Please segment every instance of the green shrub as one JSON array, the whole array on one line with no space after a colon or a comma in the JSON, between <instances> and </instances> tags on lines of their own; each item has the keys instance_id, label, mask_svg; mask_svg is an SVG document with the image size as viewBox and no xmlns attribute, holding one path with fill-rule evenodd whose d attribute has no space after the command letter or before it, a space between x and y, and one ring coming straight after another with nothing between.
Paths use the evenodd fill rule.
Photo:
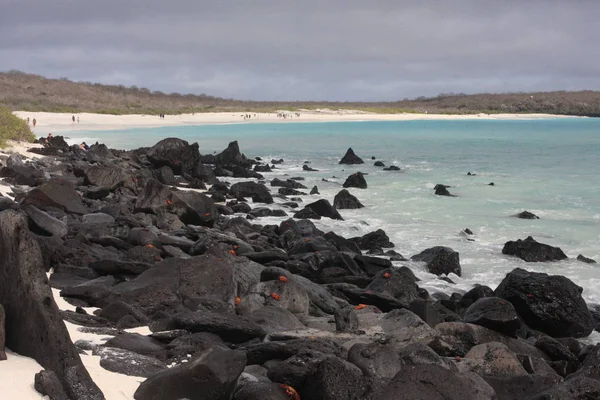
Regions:
<instances>
[{"instance_id":1,"label":"green shrub","mask_svg":"<svg viewBox=\"0 0 600 400\"><path fill-rule=\"evenodd\" d=\"M30 128L24 120L12 114L9 109L2 106L0 106L0 147L4 147L6 145L6 141L11 140L32 142L36 139Z\"/></svg>"}]
</instances>

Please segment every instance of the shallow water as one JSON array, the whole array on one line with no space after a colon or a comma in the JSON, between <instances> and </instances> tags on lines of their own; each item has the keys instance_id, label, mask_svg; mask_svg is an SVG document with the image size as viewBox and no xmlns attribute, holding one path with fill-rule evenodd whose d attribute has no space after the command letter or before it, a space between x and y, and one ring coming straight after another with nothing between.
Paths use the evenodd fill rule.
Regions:
<instances>
[{"instance_id":1,"label":"shallow water","mask_svg":"<svg viewBox=\"0 0 600 400\"><path fill-rule=\"evenodd\" d=\"M231 140L238 140L241 150L249 157L259 156L266 160L283 158L285 162L276 172L265 174L267 179L286 174L306 177L305 186L317 185L323 197L332 201L347 176L356 171L367 173L368 190L350 189L367 207L359 210L340 210L345 221L320 220L315 223L323 229L335 231L345 236L357 236L382 227L396 245L395 250L408 257L436 244L459 250L463 277L451 276L457 285L449 284L424 271L420 264L407 263L423 281L419 285L433 291L469 290L474 283L486 284L494 288L508 272L517 267L566 276L584 288L583 295L587 302L600 303L600 266L581 263L574 259L579 253L600 261L600 189L597 183L600 167L600 119L545 119L527 121L494 121L490 120L250 124L174 127L78 133L72 142L105 142L109 147L127 149L152 145L164 137L179 137L199 144L201 153L221 152ZM516 258L502 255L501 250L506 241L530 236L542 242L561 247L571 259L552 263L526 263ZM337 163L349 146L366 161L361 166L342 166ZM434 196L433 186L438 183L451 185L450 192L458 196L453 198ZM371 157L402 168L402 172L384 171L374 166ZM540 216L540 220L522 220L510 216L527 209ZM467 241L459 232L468 227L474 232L473 241ZM305 159L320 172L304 172L300 169ZM259 223L275 223L279 219L265 218Z\"/></svg>"}]
</instances>

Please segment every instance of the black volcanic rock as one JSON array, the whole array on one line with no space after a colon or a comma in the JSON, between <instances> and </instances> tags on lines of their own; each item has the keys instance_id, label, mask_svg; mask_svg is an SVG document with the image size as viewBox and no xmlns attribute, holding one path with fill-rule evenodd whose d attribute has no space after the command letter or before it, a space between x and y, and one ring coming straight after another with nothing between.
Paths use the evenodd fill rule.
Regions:
<instances>
[{"instance_id":1,"label":"black volcanic rock","mask_svg":"<svg viewBox=\"0 0 600 400\"><path fill-rule=\"evenodd\" d=\"M229 143L228 147L222 152L215 157L216 165L236 165L246 167L250 166L254 162L246 158L240 151L239 146L237 140Z\"/></svg>"},{"instance_id":2,"label":"black volcanic rock","mask_svg":"<svg viewBox=\"0 0 600 400\"><path fill-rule=\"evenodd\" d=\"M11 210L0 212L0 247L2 254L0 261L0 304L4 305L6 316L6 345L15 352L34 359L46 369L56 374L70 399L87 399L100 400L104 397L84 367L70 338L47 281L40 247L28 231L26 219L23 215Z\"/></svg>"},{"instance_id":3,"label":"black volcanic rock","mask_svg":"<svg viewBox=\"0 0 600 400\"><path fill-rule=\"evenodd\" d=\"M204 351L194 360L160 372L140 384L133 397L138 400L198 399L219 400L231 399L238 380L246 365L246 357L244 352L231 350L220 346L214 346Z\"/></svg>"},{"instance_id":4,"label":"black volcanic rock","mask_svg":"<svg viewBox=\"0 0 600 400\"><path fill-rule=\"evenodd\" d=\"M273 203L273 199L271 194L269 190L266 186L252 181L246 182L239 182L232 185L230 189L230 193L237 198L240 197L250 197L255 202L260 202L264 203L269 204Z\"/></svg>"},{"instance_id":5,"label":"black volcanic rock","mask_svg":"<svg viewBox=\"0 0 600 400\"><path fill-rule=\"evenodd\" d=\"M516 337L516 332L521 328L521 322L512 304L504 299L493 297L485 297L478 300L467 309L463 318L464 322L480 325L492 330L502 333L508 336Z\"/></svg>"},{"instance_id":6,"label":"black volcanic rock","mask_svg":"<svg viewBox=\"0 0 600 400\"><path fill-rule=\"evenodd\" d=\"M523 240L512 241L506 242L501 253L503 254L516 256L527 262L537 262L556 261L568 258L560 248L537 242L530 236Z\"/></svg>"},{"instance_id":7,"label":"black volcanic rock","mask_svg":"<svg viewBox=\"0 0 600 400\"><path fill-rule=\"evenodd\" d=\"M426 268L430 272L437 275L453 273L461 277L461 268L459 260L459 253L448 247L436 246L425 250L418 254L411 257L412 260L425 262L427 264Z\"/></svg>"},{"instance_id":8,"label":"black volcanic rock","mask_svg":"<svg viewBox=\"0 0 600 400\"><path fill-rule=\"evenodd\" d=\"M339 164L351 164L349 165L356 164L363 164L364 162L362 159L355 154L352 148L349 148L344 156L340 161Z\"/></svg>"},{"instance_id":9,"label":"black volcanic rock","mask_svg":"<svg viewBox=\"0 0 600 400\"><path fill-rule=\"evenodd\" d=\"M169 166L175 174L180 175L191 172L200 160L200 155L197 142L191 145L186 141L176 138L167 138L160 141L147 151L146 155L149 161L153 164L155 168L159 168L165 165Z\"/></svg>"},{"instance_id":10,"label":"black volcanic rock","mask_svg":"<svg viewBox=\"0 0 600 400\"><path fill-rule=\"evenodd\" d=\"M577 260L581 262L583 262L589 264L596 264L596 261L590 258L584 256L580 254L577 256Z\"/></svg>"},{"instance_id":11,"label":"black volcanic rock","mask_svg":"<svg viewBox=\"0 0 600 400\"><path fill-rule=\"evenodd\" d=\"M365 179L363 174L360 172L356 172L348 177L344 183L343 186L345 188L353 187L363 189L367 189L367 183Z\"/></svg>"},{"instance_id":12,"label":"black volcanic rock","mask_svg":"<svg viewBox=\"0 0 600 400\"><path fill-rule=\"evenodd\" d=\"M84 184L100 187L106 187L113 190L122 185L128 177L126 173L121 168L110 166L92 166L85 171L85 177Z\"/></svg>"},{"instance_id":13,"label":"black volcanic rock","mask_svg":"<svg viewBox=\"0 0 600 400\"><path fill-rule=\"evenodd\" d=\"M528 211L523 211L523 212L516 214L515 217L522 219L539 219L539 217L532 213Z\"/></svg>"},{"instance_id":14,"label":"black volcanic rock","mask_svg":"<svg viewBox=\"0 0 600 400\"><path fill-rule=\"evenodd\" d=\"M365 207L360 201L347 190L343 189L334 197L334 201L333 206L337 209L357 209Z\"/></svg>"},{"instance_id":15,"label":"black volcanic rock","mask_svg":"<svg viewBox=\"0 0 600 400\"><path fill-rule=\"evenodd\" d=\"M444 196L455 197L446 189L451 186L439 184L437 184L434 188L436 196L437 195Z\"/></svg>"},{"instance_id":16,"label":"black volcanic rock","mask_svg":"<svg viewBox=\"0 0 600 400\"><path fill-rule=\"evenodd\" d=\"M309 208L313 210L316 214L323 217L327 217L333 219L344 220L334 206L331 205L328 200L322 199L315 202L309 204L304 208Z\"/></svg>"},{"instance_id":17,"label":"black volcanic rock","mask_svg":"<svg viewBox=\"0 0 600 400\"><path fill-rule=\"evenodd\" d=\"M356 237L349 239L356 243L361 250L369 250L385 248L394 247L394 244L390 240L386 233L381 229L376 230L376 231L368 233L361 237Z\"/></svg>"},{"instance_id":18,"label":"black volcanic rock","mask_svg":"<svg viewBox=\"0 0 600 400\"><path fill-rule=\"evenodd\" d=\"M72 185L67 181L58 179L54 179L28 192L21 202L22 206L30 204L43 211L51 209L59 209L69 213L84 215L88 212L82 203L81 198Z\"/></svg>"},{"instance_id":19,"label":"black volcanic rock","mask_svg":"<svg viewBox=\"0 0 600 400\"><path fill-rule=\"evenodd\" d=\"M596 326L594 319L581 295L583 289L564 276L556 276L532 272L518 268L508 273L495 291L495 295L511 302L525 323L530 327L554 337L584 337L589 335Z\"/></svg>"}]
</instances>

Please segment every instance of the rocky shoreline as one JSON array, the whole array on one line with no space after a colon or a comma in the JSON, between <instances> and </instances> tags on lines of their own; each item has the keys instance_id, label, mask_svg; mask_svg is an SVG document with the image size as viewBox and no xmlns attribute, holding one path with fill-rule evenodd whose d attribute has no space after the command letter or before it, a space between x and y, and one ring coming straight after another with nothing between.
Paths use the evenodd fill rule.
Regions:
<instances>
[{"instance_id":1,"label":"rocky shoreline","mask_svg":"<svg viewBox=\"0 0 600 400\"><path fill-rule=\"evenodd\" d=\"M348 190L343 189L331 201L309 199L319 188L305 188L302 176L265 181L262 173L275 171L280 159L266 163L244 156L235 141L218 155L200 155L199 146L176 138L164 139L153 147L121 152L96 143L86 152L56 136L45 147L32 150L47 157L28 162L16 154L2 160L1 178L11 184L15 199L0 196L0 360L6 357L3 346L34 359L46 369L35 376L35 389L53 399L101 399L105 398L84 367L77 353L98 355L103 369L145 379L133 396L138 400L188 399L328 399L600 399L600 347L578 342L599 327L600 313L581 298L582 289L567 278L517 269L509 273L495 290L481 284L464 294L427 293L381 228L361 237L348 238L319 230L310 219L343 219L339 210L364 207ZM446 281L448 273L461 274L459 254L451 248L437 246L410 257ZM562 251L529 238L507 242L502 252L530 262L548 262L566 257ZM82 330L113 337L101 345L84 341L71 342L63 320L80 326ZM350 174L343 187L369 190L365 174ZM50 287L59 289L62 297L77 308L75 312L58 309ZM359 164L364 162L350 149L339 163ZM123 330L147 325L153 334L141 335ZM259 224L266 215L283 219L279 225ZM228 178L246 179L229 185Z\"/></svg>"}]
</instances>

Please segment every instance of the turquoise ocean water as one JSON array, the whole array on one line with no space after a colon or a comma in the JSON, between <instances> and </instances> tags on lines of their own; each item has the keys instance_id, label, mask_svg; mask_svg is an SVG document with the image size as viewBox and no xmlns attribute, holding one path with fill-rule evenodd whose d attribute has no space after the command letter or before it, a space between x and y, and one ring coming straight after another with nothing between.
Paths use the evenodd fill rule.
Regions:
<instances>
[{"instance_id":1,"label":"turquoise ocean water","mask_svg":"<svg viewBox=\"0 0 600 400\"><path fill-rule=\"evenodd\" d=\"M553 274L565 275L584 288L583 297L589 302L600 303L600 266L581 263L574 259L579 253L600 261L600 119L545 119L527 121L481 120L439 121L294 123L244 124L170 127L161 128L79 132L72 142L103 142L112 148L128 149L152 145L164 137L178 137L199 144L201 153L221 152L231 140L238 140L241 150L249 157L259 156L266 160L283 158L286 162L275 172L264 175L269 180L278 176L303 176L307 187L318 186L321 196L306 196L306 202L322 197L332 201L347 176L357 170L367 174L368 190L350 190L366 205L365 209L340 211L345 221L320 220L315 223L322 229L335 231L345 236L357 236L382 227L396 245L395 250L408 257L432 246L448 246L460 252L463 277L450 276L456 285L442 281L424 271L419 264L399 263L410 266L423 281L419 285L431 291L451 292L470 289L475 282L495 287L508 272L517 267ZM530 236L542 242L561 247L571 259L553 263L528 263L501 254L504 242ZM337 163L349 146L366 161L360 166L342 166ZM451 185L450 191L459 197L452 198L435 196L433 188L436 183ZM402 167L402 172L386 172L373 165L372 155L387 164ZM540 220L522 220L510 216L527 209L540 216ZM467 241L459 232L468 227L474 232L474 241ZM320 172L304 172L300 169L305 160ZM265 224L279 222L274 217L258 221Z\"/></svg>"}]
</instances>

